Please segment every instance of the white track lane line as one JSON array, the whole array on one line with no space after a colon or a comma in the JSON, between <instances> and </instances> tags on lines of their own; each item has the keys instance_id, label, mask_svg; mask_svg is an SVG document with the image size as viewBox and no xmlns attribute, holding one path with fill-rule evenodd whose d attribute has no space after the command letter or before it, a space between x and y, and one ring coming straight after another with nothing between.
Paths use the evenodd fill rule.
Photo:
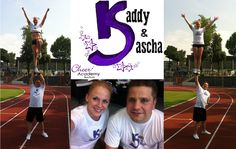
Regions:
<instances>
[{"instance_id":1,"label":"white track lane line","mask_svg":"<svg viewBox=\"0 0 236 149\"><path fill-rule=\"evenodd\" d=\"M0 110L1 111L3 111L17 104L27 100L28 99L30 98L28 97L26 98L25 98L15 103L4 108Z\"/></svg>"},{"instance_id":2,"label":"white track lane line","mask_svg":"<svg viewBox=\"0 0 236 149\"><path fill-rule=\"evenodd\" d=\"M229 96L231 99L231 103L224 115L221 120L219 124L213 134L211 138L205 148L205 149L209 149L208 148L216 134L223 121L229 110L234 102L233 98L232 97L232 96L225 94L223 94Z\"/></svg>"},{"instance_id":3,"label":"white track lane line","mask_svg":"<svg viewBox=\"0 0 236 149\"><path fill-rule=\"evenodd\" d=\"M185 125L181 128L175 133L174 134L164 141L165 144L167 142L175 136L185 128L193 122L193 120L190 121L190 122ZM220 95L219 97L217 94L218 98L217 102L214 103L214 104L207 108L207 111L217 103L218 103L220 99Z\"/></svg>"},{"instance_id":4,"label":"white track lane line","mask_svg":"<svg viewBox=\"0 0 236 149\"><path fill-rule=\"evenodd\" d=\"M194 104L193 106L191 106L173 115L168 117L169 118L164 119L164 121L168 120L176 116L177 115L182 113L186 111L191 108L193 108ZM219 99L219 95L217 95L218 97L218 101ZM190 99L189 101L191 101ZM180 105L181 105L181 104L180 103Z\"/></svg>"},{"instance_id":5,"label":"white track lane line","mask_svg":"<svg viewBox=\"0 0 236 149\"><path fill-rule=\"evenodd\" d=\"M0 126L0 128L1 128L10 122L14 119L19 115L24 112L24 111L28 109L28 107L27 107L24 109L19 113L10 119L6 122Z\"/></svg>"},{"instance_id":6,"label":"white track lane line","mask_svg":"<svg viewBox=\"0 0 236 149\"><path fill-rule=\"evenodd\" d=\"M69 100L66 94L62 93L64 92L56 91L62 94L66 99L67 113L67 119L68 125L68 129L69 143L70 141L70 112L68 100Z\"/></svg>"},{"instance_id":7,"label":"white track lane line","mask_svg":"<svg viewBox=\"0 0 236 149\"><path fill-rule=\"evenodd\" d=\"M167 110L175 107L183 104L193 100L197 97L196 96L192 98L191 98L186 101L176 104L164 109L165 110Z\"/></svg>"},{"instance_id":8,"label":"white track lane line","mask_svg":"<svg viewBox=\"0 0 236 149\"><path fill-rule=\"evenodd\" d=\"M0 129L7 124L17 117L19 115L25 111L25 110L29 108L27 107L21 111L16 115L3 124L0 126ZM24 101L26 101L25 99Z\"/></svg>"},{"instance_id":9,"label":"white track lane line","mask_svg":"<svg viewBox=\"0 0 236 149\"><path fill-rule=\"evenodd\" d=\"M55 94L51 91L50 91L53 95L53 97L51 101L45 110L43 114L44 116L45 114L51 105L52 103L55 99ZM24 147L25 143L26 145L27 140L26 138L20 147L19 145L19 149L25 148ZM38 121L33 128L31 132L31 135L33 133L39 123Z\"/></svg>"},{"instance_id":10,"label":"white track lane line","mask_svg":"<svg viewBox=\"0 0 236 149\"><path fill-rule=\"evenodd\" d=\"M11 100L19 97L25 94L25 90L20 88L16 88L17 89L19 89L23 90L23 93L20 94L16 96L5 100L0 102L1 104ZM11 89L15 89L15 88L8 88Z\"/></svg>"}]
</instances>

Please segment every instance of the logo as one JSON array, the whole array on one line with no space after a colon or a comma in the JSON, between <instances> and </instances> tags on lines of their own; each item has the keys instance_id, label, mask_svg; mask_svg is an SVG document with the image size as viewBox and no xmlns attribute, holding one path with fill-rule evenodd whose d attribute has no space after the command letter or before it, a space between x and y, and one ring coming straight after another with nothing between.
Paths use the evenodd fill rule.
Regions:
<instances>
[{"instance_id":1,"label":"logo","mask_svg":"<svg viewBox=\"0 0 236 149\"><path fill-rule=\"evenodd\" d=\"M110 38L111 34L111 28L114 28L120 31L125 36L126 40L125 46L123 50L118 53L110 55L106 55L101 52L98 50L91 54L88 59L89 61L90 62L96 65L102 66L106 66L111 65L117 63L123 59L131 50L133 46L135 38L134 32L130 26L117 20L116 21L115 15L119 12L126 9L127 5L127 1L122 1L118 2L115 4L109 9L109 1L100 1L96 3L97 26L98 30L98 38L101 39L106 39Z\"/></svg>"},{"instance_id":2,"label":"logo","mask_svg":"<svg viewBox=\"0 0 236 149\"><path fill-rule=\"evenodd\" d=\"M138 145L143 145L143 146L147 144L144 142L144 137L138 134L139 133L135 134L132 133L132 143L130 143L131 146L135 148L138 148L140 146Z\"/></svg>"}]
</instances>

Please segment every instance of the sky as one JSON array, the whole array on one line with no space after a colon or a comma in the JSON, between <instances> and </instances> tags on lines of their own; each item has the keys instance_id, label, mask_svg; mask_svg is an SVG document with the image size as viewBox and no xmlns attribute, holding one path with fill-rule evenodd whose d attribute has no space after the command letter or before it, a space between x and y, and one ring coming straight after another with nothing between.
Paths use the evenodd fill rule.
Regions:
<instances>
[{"instance_id":1,"label":"sky","mask_svg":"<svg viewBox=\"0 0 236 149\"><path fill-rule=\"evenodd\" d=\"M164 15L165 19L164 23L165 23L164 27L165 49L169 45L175 46L178 50L182 49L186 51L186 55L192 53L190 49L192 44L192 32L187 25L181 16L182 13L184 13L189 21L192 22L197 19L199 19L198 15L201 14L208 18L216 16L220 18L215 22L217 29L216 27L216 32L220 34L222 39L222 48L229 56L228 51L225 47L226 42L235 31L236 33L236 17L235 12L236 0L165 0Z\"/></svg>"},{"instance_id":2,"label":"sky","mask_svg":"<svg viewBox=\"0 0 236 149\"><path fill-rule=\"evenodd\" d=\"M62 35L69 38L69 34L70 30L69 28L70 14L70 4L68 0L1 0L0 6L0 44L0 48L4 48L9 52L14 52L18 58L20 55L21 47L23 43L22 36L22 32L21 28L27 25L27 22L23 14L22 7L24 7L29 19L32 21L33 17L36 16L40 18L39 22L41 22L44 15L48 7L50 9L43 27L43 38L47 40L48 45L47 48L48 54L52 55L49 49L56 39Z\"/></svg>"}]
</instances>

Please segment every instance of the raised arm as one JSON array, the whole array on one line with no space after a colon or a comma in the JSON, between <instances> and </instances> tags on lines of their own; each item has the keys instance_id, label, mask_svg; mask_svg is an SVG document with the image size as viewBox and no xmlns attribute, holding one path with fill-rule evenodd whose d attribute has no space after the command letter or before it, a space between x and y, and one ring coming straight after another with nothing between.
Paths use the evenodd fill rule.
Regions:
<instances>
[{"instance_id":1,"label":"raised arm","mask_svg":"<svg viewBox=\"0 0 236 149\"><path fill-rule=\"evenodd\" d=\"M185 15L186 14L181 14L181 15L184 19L186 23L187 23L191 30L192 30L192 25L191 24L187 19Z\"/></svg>"},{"instance_id":2,"label":"raised arm","mask_svg":"<svg viewBox=\"0 0 236 149\"><path fill-rule=\"evenodd\" d=\"M206 27L207 28L211 26L217 19L218 21L218 17L214 17L214 19L207 24Z\"/></svg>"},{"instance_id":3,"label":"raised arm","mask_svg":"<svg viewBox=\"0 0 236 149\"><path fill-rule=\"evenodd\" d=\"M41 23L41 25L43 25L47 17L47 13L49 12L49 8L48 8L45 14Z\"/></svg>"},{"instance_id":4,"label":"raised arm","mask_svg":"<svg viewBox=\"0 0 236 149\"><path fill-rule=\"evenodd\" d=\"M199 76L197 75L195 75L195 83L198 87L200 85L199 80Z\"/></svg>"},{"instance_id":5,"label":"raised arm","mask_svg":"<svg viewBox=\"0 0 236 149\"><path fill-rule=\"evenodd\" d=\"M24 7L22 7L23 12L28 24L29 25L30 25L30 21L24 9Z\"/></svg>"},{"instance_id":6,"label":"raised arm","mask_svg":"<svg viewBox=\"0 0 236 149\"><path fill-rule=\"evenodd\" d=\"M34 72L32 72L31 75L29 82L30 85L33 84Z\"/></svg>"},{"instance_id":7,"label":"raised arm","mask_svg":"<svg viewBox=\"0 0 236 149\"><path fill-rule=\"evenodd\" d=\"M45 80L42 74L40 72L39 77L40 75L40 80L43 85L45 85Z\"/></svg>"}]
</instances>

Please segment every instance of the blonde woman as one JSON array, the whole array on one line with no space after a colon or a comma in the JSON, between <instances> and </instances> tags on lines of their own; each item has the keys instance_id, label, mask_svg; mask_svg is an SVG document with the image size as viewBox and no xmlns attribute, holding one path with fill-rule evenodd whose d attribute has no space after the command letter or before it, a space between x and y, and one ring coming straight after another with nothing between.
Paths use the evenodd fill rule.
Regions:
<instances>
[{"instance_id":1,"label":"blonde woman","mask_svg":"<svg viewBox=\"0 0 236 149\"><path fill-rule=\"evenodd\" d=\"M185 15L185 14L180 15L183 17L185 21L188 25L189 26L193 33L193 46L192 44L194 55L194 66L193 73L196 74L200 74L200 70L202 59L202 55L204 48L204 33L208 27L210 27L218 18L219 17L214 17L214 19L208 23L205 27L201 27L201 23L200 20L195 21L194 26L188 21Z\"/></svg>"},{"instance_id":2,"label":"blonde woman","mask_svg":"<svg viewBox=\"0 0 236 149\"><path fill-rule=\"evenodd\" d=\"M71 111L71 127L70 148L73 149L93 149L97 141L105 130L107 125L109 114L107 109L110 102L110 98L112 93L112 86L106 82L101 80L99 81L94 81L91 85L85 98L86 100L86 104L81 106L76 107L76 108Z\"/></svg>"},{"instance_id":3,"label":"blonde woman","mask_svg":"<svg viewBox=\"0 0 236 149\"><path fill-rule=\"evenodd\" d=\"M39 73L37 66L38 62L38 60L42 44L43 44L42 31L42 26L43 26L47 16L48 11L49 13L49 7L47 10L43 18L41 23L39 25L38 22L38 17L33 17L33 23L30 21L23 7L22 8L23 12L29 26L32 38L32 45L33 55L33 59L34 71L37 73Z\"/></svg>"}]
</instances>

